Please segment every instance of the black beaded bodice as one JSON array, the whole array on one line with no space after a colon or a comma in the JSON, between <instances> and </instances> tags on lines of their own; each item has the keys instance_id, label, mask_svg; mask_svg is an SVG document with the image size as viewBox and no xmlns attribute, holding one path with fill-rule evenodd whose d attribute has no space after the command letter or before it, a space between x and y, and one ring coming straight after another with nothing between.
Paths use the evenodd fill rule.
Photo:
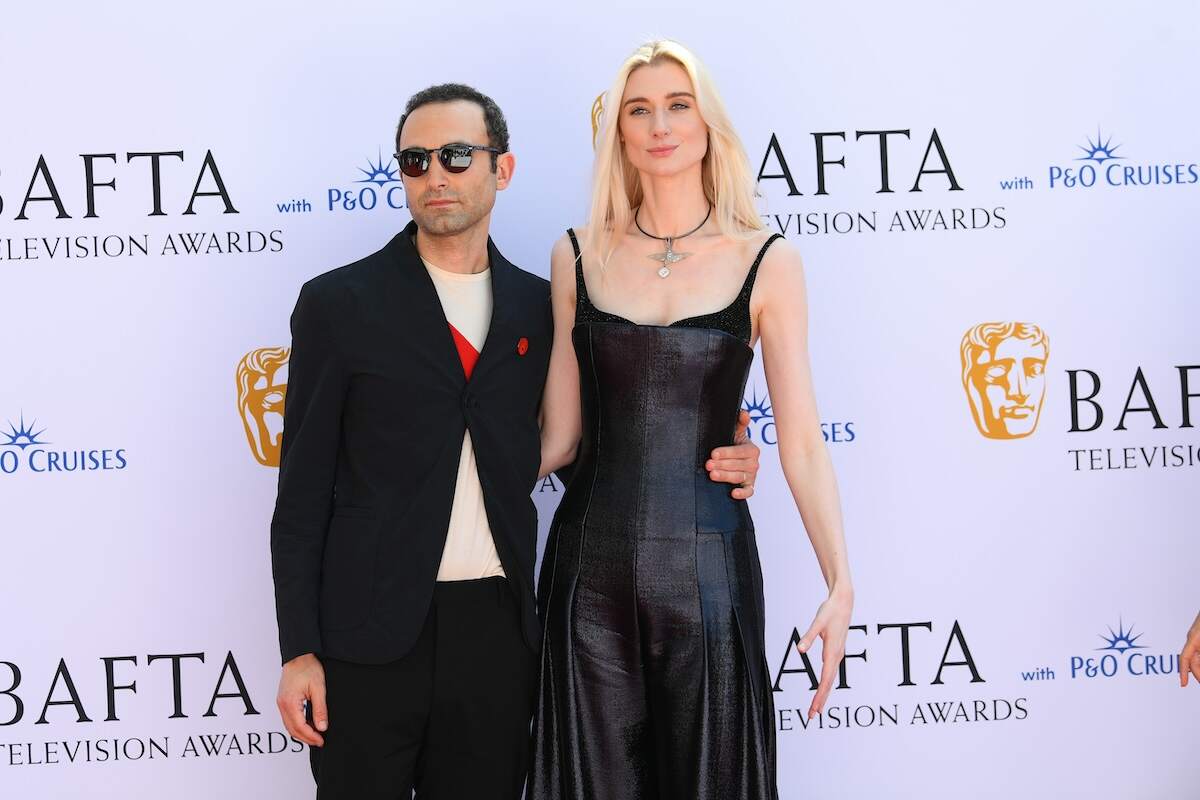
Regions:
<instances>
[{"instance_id":1,"label":"black beaded bodice","mask_svg":"<svg viewBox=\"0 0 1200 800\"><path fill-rule=\"evenodd\" d=\"M688 327L720 330L742 340L749 346L752 333L752 324L750 312L750 300L758 268L769 246L778 238L784 238L777 233L769 237L759 251L737 296L727 307L714 312L681 319L664 326L650 325L646 327ZM640 324L598 308L591 302L583 275L580 247L574 229L567 229L575 253L576 293L575 325L595 322L634 325Z\"/></svg>"}]
</instances>

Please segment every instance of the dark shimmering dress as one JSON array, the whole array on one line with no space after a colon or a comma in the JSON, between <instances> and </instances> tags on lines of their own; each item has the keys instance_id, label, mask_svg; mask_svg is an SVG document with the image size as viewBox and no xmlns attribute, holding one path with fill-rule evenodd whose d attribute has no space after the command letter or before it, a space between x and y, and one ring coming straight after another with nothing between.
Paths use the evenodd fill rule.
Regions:
<instances>
[{"instance_id":1,"label":"dark shimmering dress","mask_svg":"<svg viewBox=\"0 0 1200 800\"><path fill-rule=\"evenodd\" d=\"M710 481L704 466L713 448L730 444L752 359L749 301L759 263L776 235L763 245L736 300L723 311L662 326L641 325L594 308L588 297L574 231L569 232L576 253L577 303L573 342L580 370L583 434L575 470L553 521L538 586L539 609L545 626L530 791L532 800L776 800L775 747L771 693L764 653L764 607L761 570L747 503L730 498L731 486Z\"/></svg>"}]
</instances>

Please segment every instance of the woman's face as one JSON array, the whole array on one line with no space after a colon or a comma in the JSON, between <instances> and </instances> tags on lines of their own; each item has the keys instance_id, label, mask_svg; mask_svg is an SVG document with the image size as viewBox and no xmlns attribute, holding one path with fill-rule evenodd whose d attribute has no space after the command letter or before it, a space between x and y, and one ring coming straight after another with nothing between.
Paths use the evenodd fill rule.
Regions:
<instances>
[{"instance_id":1,"label":"woman's face","mask_svg":"<svg viewBox=\"0 0 1200 800\"><path fill-rule=\"evenodd\" d=\"M655 64L638 67L629 76L622 99L618 126L626 157L638 171L657 176L670 176L700 165L708 147L708 128L698 111L693 87L686 71L676 62L668 59Z\"/></svg>"}]
</instances>

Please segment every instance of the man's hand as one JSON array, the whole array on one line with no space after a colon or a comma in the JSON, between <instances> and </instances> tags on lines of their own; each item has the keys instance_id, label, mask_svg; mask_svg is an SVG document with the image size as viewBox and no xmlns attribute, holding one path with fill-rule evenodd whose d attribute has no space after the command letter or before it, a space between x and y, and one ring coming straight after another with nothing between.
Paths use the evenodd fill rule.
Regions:
<instances>
[{"instance_id":1,"label":"man's hand","mask_svg":"<svg viewBox=\"0 0 1200 800\"><path fill-rule=\"evenodd\" d=\"M283 723L291 736L313 746L323 746L324 740L318 731L323 732L328 729L328 719L324 670L316 655L309 653L284 663L277 698L277 703ZM314 726L309 724L305 717L303 704L306 699L311 707Z\"/></svg>"},{"instance_id":2,"label":"man's hand","mask_svg":"<svg viewBox=\"0 0 1200 800\"><path fill-rule=\"evenodd\" d=\"M747 411L741 409L735 434L735 445L715 449L706 465L711 481L737 484L731 495L734 499L745 500L753 495L755 482L759 467L759 448L749 440L747 430L750 423L750 417Z\"/></svg>"}]
</instances>

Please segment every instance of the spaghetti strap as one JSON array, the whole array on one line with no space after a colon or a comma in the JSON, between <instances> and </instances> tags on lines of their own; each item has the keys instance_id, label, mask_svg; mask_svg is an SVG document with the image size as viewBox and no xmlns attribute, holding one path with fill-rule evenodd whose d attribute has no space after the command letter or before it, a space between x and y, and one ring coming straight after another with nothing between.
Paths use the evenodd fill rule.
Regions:
<instances>
[{"instance_id":1,"label":"spaghetti strap","mask_svg":"<svg viewBox=\"0 0 1200 800\"><path fill-rule=\"evenodd\" d=\"M760 249L748 273L738 296L739 300L744 300L748 304L755 282L758 268L768 249L775 240L785 238L779 233L774 233L766 240Z\"/></svg>"},{"instance_id":2,"label":"spaghetti strap","mask_svg":"<svg viewBox=\"0 0 1200 800\"><path fill-rule=\"evenodd\" d=\"M581 255L580 246L576 234L572 228L568 228L567 233L572 244L576 260L578 261Z\"/></svg>"},{"instance_id":3,"label":"spaghetti strap","mask_svg":"<svg viewBox=\"0 0 1200 800\"><path fill-rule=\"evenodd\" d=\"M573 248L575 260L576 290L577 310L580 302L585 302L590 306L590 299L587 292L586 284L584 280L582 266L581 249L576 234L572 228L568 228L567 232Z\"/></svg>"}]
</instances>

